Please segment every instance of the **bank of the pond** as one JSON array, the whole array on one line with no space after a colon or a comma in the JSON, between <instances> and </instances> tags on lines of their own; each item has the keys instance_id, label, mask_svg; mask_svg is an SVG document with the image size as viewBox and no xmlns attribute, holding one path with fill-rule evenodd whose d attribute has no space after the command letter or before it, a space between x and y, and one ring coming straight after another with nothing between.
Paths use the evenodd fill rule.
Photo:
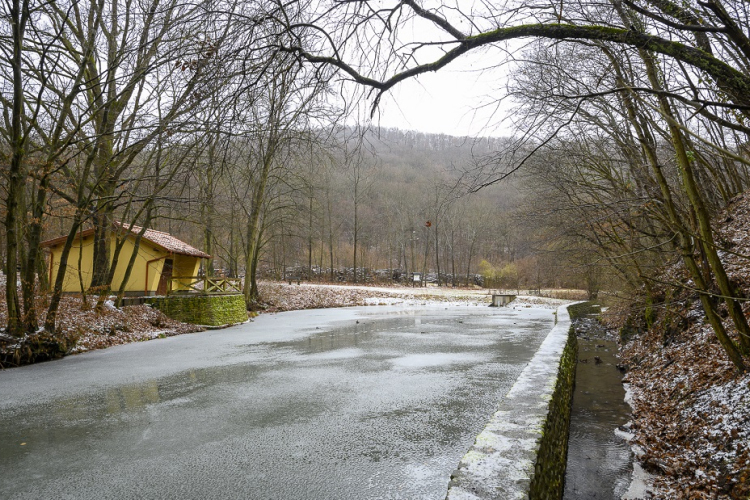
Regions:
<instances>
[{"instance_id":1,"label":"bank of the pond","mask_svg":"<svg viewBox=\"0 0 750 500\"><path fill-rule=\"evenodd\" d=\"M100 297L67 295L62 298L58 312L56 333L50 335L42 330L21 339L6 335L0 327L0 369L8 368L114 346L203 331L204 325L184 322L169 317L157 309L145 304L116 308L111 300L105 301L103 307L94 307ZM265 302L263 313L311 309L363 306L399 305L406 307L416 307L436 303L452 306L482 307L490 305L490 297L485 289L439 287L413 288L401 286L384 287L337 285L310 283L290 285L280 282L260 281L259 286ZM209 318L196 318L193 310L185 319L213 326L244 322L246 319L235 303L231 315L214 314ZM530 306L555 307L568 301L556 298L524 296L517 303ZM5 292L0 273L0 325L7 323L7 305L4 299ZM47 298L42 295L37 298L40 325L46 318ZM563 290L559 291L547 291L547 295L578 296L580 291Z\"/></svg>"},{"instance_id":2,"label":"bank of the pond","mask_svg":"<svg viewBox=\"0 0 750 500\"><path fill-rule=\"evenodd\" d=\"M629 398L632 408L631 443L637 455L637 465L651 475L650 495L642 498L747 500L750 496L750 374L738 374L706 322L697 297L666 305L650 328L628 335L622 349L622 362L629 368L624 381L629 384Z\"/></svg>"},{"instance_id":3,"label":"bank of the pond","mask_svg":"<svg viewBox=\"0 0 750 500\"><path fill-rule=\"evenodd\" d=\"M632 443L638 453L638 463L648 472L653 474L653 497L673 500L714 499L748 500L750 496L750 373L740 374L728 357L708 320L693 282L680 259L649 271L648 286L630 296L627 303L616 304L605 313L605 319L620 329L622 340L621 359L629 368L626 378L630 385L629 395L632 402ZM750 316L750 237L750 192L732 199L724 213L717 215L715 236L727 277L739 300L745 317ZM717 295L715 306L728 336L738 343L739 335L725 303ZM745 356L745 363L750 364L750 357Z\"/></svg>"},{"instance_id":4,"label":"bank of the pond","mask_svg":"<svg viewBox=\"0 0 750 500\"><path fill-rule=\"evenodd\" d=\"M448 500L468 500L532 498L560 498L563 489L570 407L576 364L576 340L571 327L567 307L559 307L557 311L557 323L504 399L482 433L478 435L474 444L465 455L451 478L447 496Z\"/></svg>"}]
</instances>

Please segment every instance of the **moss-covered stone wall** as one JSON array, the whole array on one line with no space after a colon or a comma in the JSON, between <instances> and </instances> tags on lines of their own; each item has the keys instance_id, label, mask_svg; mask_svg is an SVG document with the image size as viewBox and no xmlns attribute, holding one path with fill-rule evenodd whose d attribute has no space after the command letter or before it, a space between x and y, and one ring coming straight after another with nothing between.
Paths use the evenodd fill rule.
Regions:
<instances>
[{"instance_id":1,"label":"moss-covered stone wall","mask_svg":"<svg viewBox=\"0 0 750 500\"><path fill-rule=\"evenodd\" d=\"M563 496L572 400L576 372L577 352L577 343L573 327L569 331L569 338L561 358L558 377L552 397L549 403L549 409L544 426L530 487L529 496L530 500L541 499L559 499Z\"/></svg>"},{"instance_id":2,"label":"moss-covered stone wall","mask_svg":"<svg viewBox=\"0 0 750 500\"><path fill-rule=\"evenodd\" d=\"M145 301L161 311L169 317L179 321L195 324L211 326L220 326L245 322L248 318L243 295L171 295L166 297L157 297L149 298Z\"/></svg>"}]
</instances>

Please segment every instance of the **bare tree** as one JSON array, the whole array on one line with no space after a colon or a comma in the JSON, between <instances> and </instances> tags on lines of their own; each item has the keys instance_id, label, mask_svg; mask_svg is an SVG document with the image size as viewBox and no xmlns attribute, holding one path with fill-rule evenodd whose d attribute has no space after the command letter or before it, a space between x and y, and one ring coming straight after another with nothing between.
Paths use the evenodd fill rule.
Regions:
<instances>
[{"instance_id":1,"label":"bare tree","mask_svg":"<svg viewBox=\"0 0 750 500\"><path fill-rule=\"evenodd\" d=\"M578 116L585 114L591 126L605 129L613 123L593 111L606 95L621 100L617 107L606 108L610 116L626 123L627 133L639 135L645 148L641 153L650 173L640 177L648 194L658 193L665 209L661 215L674 236L674 252L681 255L698 289L703 306L716 335L739 370L746 369L741 356L750 354L750 328L737 300L742 296L729 281L715 241L711 218L719 200L726 200L733 186L740 189L742 176L734 165L709 161L707 154L695 154L697 142L719 155L747 165L739 149L750 131L745 124L750 115L750 39L741 28L750 18L747 4L735 2L729 10L716 1L678 5L671 2L614 1L609 4L581 3L559 5L542 2L515 4L484 2L470 7L449 1L428 6L412 1L384 4L364 0L327 5L317 24L321 34L314 48L290 45L284 48L312 63L332 65L357 82L375 88L374 107L384 93L403 80L444 67L471 51L485 50L501 64L510 61L503 52L504 42L522 38L538 40L544 50L568 52L568 62L595 52L618 67L631 70L623 79L625 72L573 75L575 68L551 73L583 77L566 86L550 79L540 66L527 65L525 69L537 75L547 94L534 97L564 109L561 121L549 113L535 115L536 120L511 151L496 163L501 167L475 187L482 188L502 180L529 162L532 156L561 136ZM657 136L673 151L677 176L675 183L664 175L663 161L651 154L657 142L650 139ZM716 301L724 303L740 340L736 344L728 337L716 312ZM737 134L737 142L715 141L717 127ZM704 187L703 179L717 179L718 193ZM730 174L722 174L720 166L729 166ZM294 24L286 24L286 29L297 30ZM428 31L411 27L430 26Z\"/></svg>"}]
</instances>

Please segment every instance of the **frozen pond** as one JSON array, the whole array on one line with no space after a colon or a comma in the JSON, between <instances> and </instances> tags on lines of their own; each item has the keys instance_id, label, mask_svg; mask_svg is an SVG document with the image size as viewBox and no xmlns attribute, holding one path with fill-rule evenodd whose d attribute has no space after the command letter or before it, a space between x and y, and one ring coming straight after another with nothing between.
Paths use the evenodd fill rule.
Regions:
<instances>
[{"instance_id":1,"label":"frozen pond","mask_svg":"<svg viewBox=\"0 0 750 500\"><path fill-rule=\"evenodd\" d=\"M124 346L69 357L62 360L0 372L0 498L113 498L398 499L444 499L450 474L553 325L552 309L430 306L418 309L383 306L267 314L248 325Z\"/></svg>"}]
</instances>

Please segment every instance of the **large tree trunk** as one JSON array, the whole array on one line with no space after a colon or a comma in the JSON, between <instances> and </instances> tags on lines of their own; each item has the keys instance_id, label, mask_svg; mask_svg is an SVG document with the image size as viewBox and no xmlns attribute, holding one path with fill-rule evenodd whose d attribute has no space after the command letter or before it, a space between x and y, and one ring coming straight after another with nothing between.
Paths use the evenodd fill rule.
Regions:
<instances>
[{"instance_id":1,"label":"large tree trunk","mask_svg":"<svg viewBox=\"0 0 750 500\"><path fill-rule=\"evenodd\" d=\"M19 205L19 200L25 181L23 162L25 155L25 143L21 118L24 112L24 105L23 80L21 68L22 64L23 40L26 24L29 17L28 0L13 0L11 8L11 16L13 43L13 54L11 62L13 77L13 96L10 138L10 143L12 152L8 178L6 209L6 295L8 319L8 331L11 335L20 336L23 332L17 285L18 276L17 272L19 244L20 240L18 229L19 216L22 209Z\"/></svg>"},{"instance_id":2,"label":"large tree trunk","mask_svg":"<svg viewBox=\"0 0 750 500\"><path fill-rule=\"evenodd\" d=\"M248 233L247 240L248 248L246 266L246 274L244 286L244 295L247 308L250 309L259 298L259 294L257 284L256 273L260 250L261 216L262 206L265 199L266 188L272 163L275 153L275 137L272 137L268 144L261 167L260 177L254 191L251 211L248 223Z\"/></svg>"},{"instance_id":3,"label":"large tree trunk","mask_svg":"<svg viewBox=\"0 0 750 500\"><path fill-rule=\"evenodd\" d=\"M355 284L358 283L357 268L358 262L357 258L358 242L358 223L359 225L358 216L358 203L356 199L356 186L355 188L354 218L353 247L353 274L354 272L353 280Z\"/></svg>"},{"instance_id":4,"label":"large tree trunk","mask_svg":"<svg viewBox=\"0 0 750 500\"><path fill-rule=\"evenodd\" d=\"M22 281L24 309L24 330L30 333L38 329L38 318L35 304L36 294L36 275L39 265L41 252L40 245L43 230L42 221L49 188L49 176L45 174L40 181L32 208L32 217L27 227L26 237L28 248L24 276ZM40 275L40 281L45 278Z\"/></svg>"},{"instance_id":5,"label":"large tree trunk","mask_svg":"<svg viewBox=\"0 0 750 500\"><path fill-rule=\"evenodd\" d=\"M108 203L104 202L99 204L96 211L92 217L94 227L93 248L93 261L92 278L90 286L93 292L97 292L109 286L108 279L110 272L110 255L112 227L112 210Z\"/></svg>"},{"instance_id":6,"label":"large tree trunk","mask_svg":"<svg viewBox=\"0 0 750 500\"><path fill-rule=\"evenodd\" d=\"M312 188L310 188L311 192L309 199L308 229L308 279L312 281L312 261L313 233L313 203Z\"/></svg>"},{"instance_id":7,"label":"large tree trunk","mask_svg":"<svg viewBox=\"0 0 750 500\"><path fill-rule=\"evenodd\" d=\"M329 264L330 282L334 283L334 249L333 234L332 211L332 207L331 202L330 193L327 193L328 236L328 242Z\"/></svg>"},{"instance_id":8,"label":"large tree trunk","mask_svg":"<svg viewBox=\"0 0 750 500\"><path fill-rule=\"evenodd\" d=\"M440 267L439 240L439 236L437 218L437 214L436 216L434 225L435 231L435 257L437 276L437 282L438 286L441 286Z\"/></svg>"}]
</instances>

